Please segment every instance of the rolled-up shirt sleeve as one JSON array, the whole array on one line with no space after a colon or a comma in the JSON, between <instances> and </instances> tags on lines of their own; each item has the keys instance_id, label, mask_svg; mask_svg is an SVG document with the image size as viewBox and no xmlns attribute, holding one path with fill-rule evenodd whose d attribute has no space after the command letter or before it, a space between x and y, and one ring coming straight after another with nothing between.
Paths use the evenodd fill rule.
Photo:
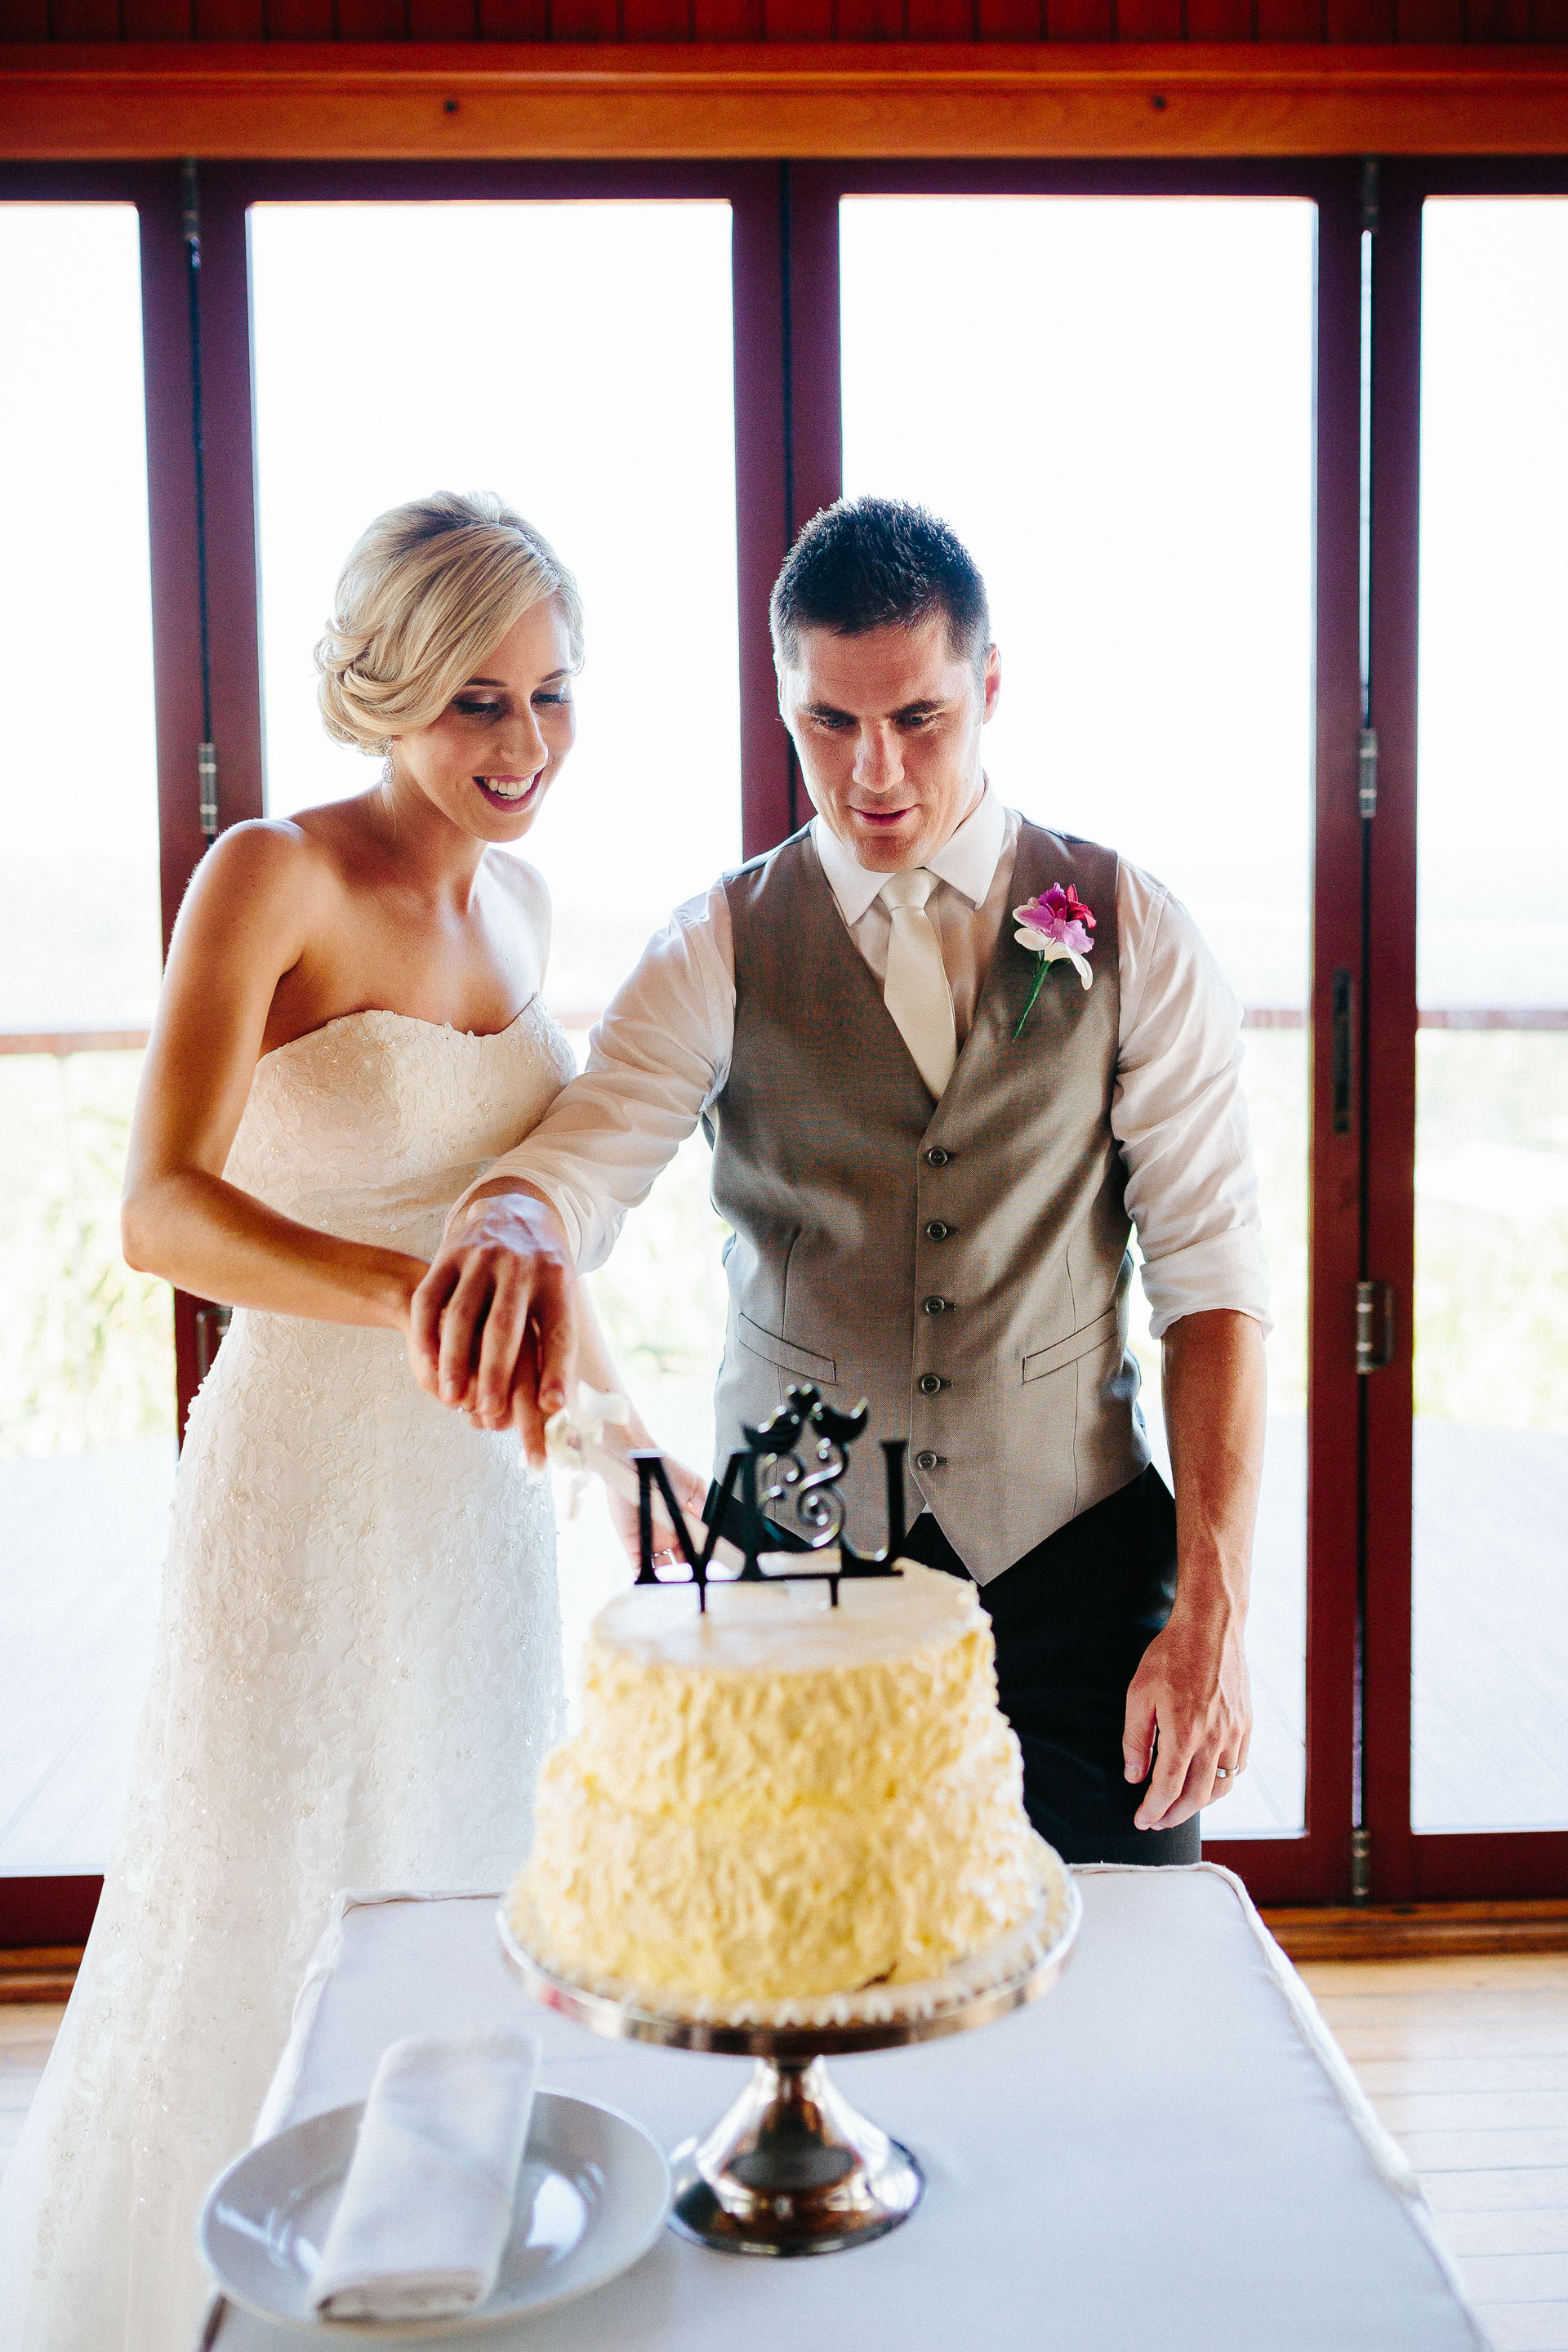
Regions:
<instances>
[{"instance_id":1,"label":"rolled-up shirt sleeve","mask_svg":"<svg viewBox=\"0 0 1568 2352\"><path fill-rule=\"evenodd\" d=\"M1184 1315L1217 1309L1239 1310L1270 1328L1268 1280L1241 1070L1241 1006L1189 912L1151 877L1123 863L1118 878L1119 970L1122 992L1119 1063L1110 1118L1127 1169L1126 1205L1138 1232L1152 1334L1157 1338Z\"/></svg>"},{"instance_id":2,"label":"rolled-up shirt sleeve","mask_svg":"<svg viewBox=\"0 0 1568 2352\"><path fill-rule=\"evenodd\" d=\"M510 1175L536 1188L558 1210L580 1269L591 1272L607 1258L626 1212L640 1203L726 1081L733 1035L733 961L727 898L719 886L680 907L653 940L593 1032L587 1063L522 1142L490 1163L479 1183ZM448 1230L477 1188L471 1186L450 1213Z\"/></svg>"}]
</instances>

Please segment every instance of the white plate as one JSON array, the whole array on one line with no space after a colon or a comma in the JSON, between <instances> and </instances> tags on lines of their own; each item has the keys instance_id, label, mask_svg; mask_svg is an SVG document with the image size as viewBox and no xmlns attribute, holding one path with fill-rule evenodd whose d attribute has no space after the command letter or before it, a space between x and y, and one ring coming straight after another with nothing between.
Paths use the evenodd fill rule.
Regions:
<instances>
[{"instance_id":1,"label":"white plate","mask_svg":"<svg viewBox=\"0 0 1568 2352\"><path fill-rule=\"evenodd\" d=\"M543 2089L536 2096L515 2200L514 2220L496 2289L484 2305L459 2317L393 2323L323 2321L311 2309L312 2283L353 2152L363 2103L344 2105L298 2124L248 2151L227 2168L209 2190L198 2225L199 2251L221 2290L229 2299L267 2320L342 2340L447 2336L493 2327L591 2291L635 2263L658 2237L668 2210L669 2175L664 2154L640 2126L613 2109Z\"/></svg>"}]
</instances>

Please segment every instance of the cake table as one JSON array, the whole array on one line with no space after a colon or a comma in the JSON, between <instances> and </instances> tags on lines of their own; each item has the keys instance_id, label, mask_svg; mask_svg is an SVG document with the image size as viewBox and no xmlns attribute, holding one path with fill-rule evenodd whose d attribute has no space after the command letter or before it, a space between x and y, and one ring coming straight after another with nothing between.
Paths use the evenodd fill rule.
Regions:
<instances>
[{"instance_id":1,"label":"cake table","mask_svg":"<svg viewBox=\"0 0 1568 2352\"><path fill-rule=\"evenodd\" d=\"M908 2225L850 2252L790 2264L739 2261L665 2234L639 2264L595 2294L476 2342L506 2352L792 2352L806 2342L834 2352L866 2344L920 2352L1486 2352L1412 2177L1375 2121L1300 1985L1230 1874L1206 1864L1171 1870L1101 1869L1079 1874L1085 1910L1077 1958L1049 1999L970 2035L833 2062L846 2092L916 2152L929 2186ZM705 2125L746 2080L747 2061L604 2040L527 2001L504 1965L494 1927L495 1897L344 1895L308 1978L257 2136L364 2095L382 2048L402 2034L528 2020L543 2041L545 2084L624 2109L669 2148ZM217 2352L298 2352L305 2338L227 2310L216 2333Z\"/></svg>"}]
</instances>

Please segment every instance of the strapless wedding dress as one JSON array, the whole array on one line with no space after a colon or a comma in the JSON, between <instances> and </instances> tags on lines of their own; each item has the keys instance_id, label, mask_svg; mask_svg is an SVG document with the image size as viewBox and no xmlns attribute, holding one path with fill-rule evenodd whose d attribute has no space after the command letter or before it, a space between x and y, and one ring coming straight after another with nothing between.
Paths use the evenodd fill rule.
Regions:
<instances>
[{"instance_id":1,"label":"strapless wedding dress","mask_svg":"<svg viewBox=\"0 0 1568 2352\"><path fill-rule=\"evenodd\" d=\"M0 2344L6 2352L189 2352L205 2296L193 2232L202 2194L216 2169L245 2146L288 2029L293 1997L338 1887L500 1888L524 1856L538 1763L563 1727L552 1509L547 1486L530 1485L513 1435L483 1433L418 1390L395 1334L239 1312L195 1405L180 1466L153 1675L138 1738L127 1812L81 1972L36 2102L0 2189ZM574 1069L566 1041L535 999L504 1033L481 1038L375 1010L339 1019L260 1061L226 1172L233 1181L311 1226L429 1256L451 1203L489 1160L522 1139Z\"/></svg>"}]
</instances>

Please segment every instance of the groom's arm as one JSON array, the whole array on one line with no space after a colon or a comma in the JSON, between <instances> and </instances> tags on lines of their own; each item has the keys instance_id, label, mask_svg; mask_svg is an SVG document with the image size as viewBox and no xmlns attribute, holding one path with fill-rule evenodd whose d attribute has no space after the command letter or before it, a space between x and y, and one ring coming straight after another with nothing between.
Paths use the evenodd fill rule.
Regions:
<instances>
[{"instance_id":1,"label":"groom's arm","mask_svg":"<svg viewBox=\"0 0 1568 2352\"><path fill-rule=\"evenodd\" d=\"M1253 1534L1262 1464L1265 1402L1264 1338L1260 1323L1243 1312L1217 1310L1184 1317L1168 1328L1163 1344L1163 1402L1176 1499L1177 1588L1170 1620L1145 1652L1128 1692L1123 1746L1127 1778L1136 1782L1146 1777L1158 1732L1153 1776L1133 1819L1140 1829L1173 1829L1228 1790L1247 1762L1251 1726L1250 1691L1244 1643ZM1230 1777L1216 1787L1215 1769L1223 1763Z\"/></svg>"},{"instance_id":2,"label":"groom's arm","mask_svg":"<svg viewBox=\"0 0 1568 2352\"><path fill-rule=\"evenodd\" d=\"M1153 1336L1163 1341L1164 1412L1176 1499L1178 1582L1170 1623L1150 1644L1127 1692L1123 1757L1129 1780L1145 1779L1158 1735L1153 1777L1134 1817L1140 1829L1173 1829L1231 1789L1247 1759L1251 1714L1243 1638L1263 1441L1268 1286L1241 1074L1241 1009L1190 915L1147 876L1123 866L1118 893L1121 1021L1112 1123L1127 1167L1127 1205L1138 1230Z\"/></svg>"},{"instance_id":3,"label":"groom's arm","mask_svg":"<svg viewBox=\"0 0 1568 2352\"><path fill-rule=\"evenodd\" d=\"M586 1071L564 1088L541 1123L460 1199L414 1306L409 1351L422 1385L452 1405L467 1405L481 1425L499 1428L516 1419L531 1458L542 1445L542 1422L569 1394L578 1341L576 1270L590 1271L607 1257L625 1213L644 1198L727 1077L733 1031L733 964L727 901L719 886L689 903L654 940L595 1029Z\"/></svg>"}]
</instances>

